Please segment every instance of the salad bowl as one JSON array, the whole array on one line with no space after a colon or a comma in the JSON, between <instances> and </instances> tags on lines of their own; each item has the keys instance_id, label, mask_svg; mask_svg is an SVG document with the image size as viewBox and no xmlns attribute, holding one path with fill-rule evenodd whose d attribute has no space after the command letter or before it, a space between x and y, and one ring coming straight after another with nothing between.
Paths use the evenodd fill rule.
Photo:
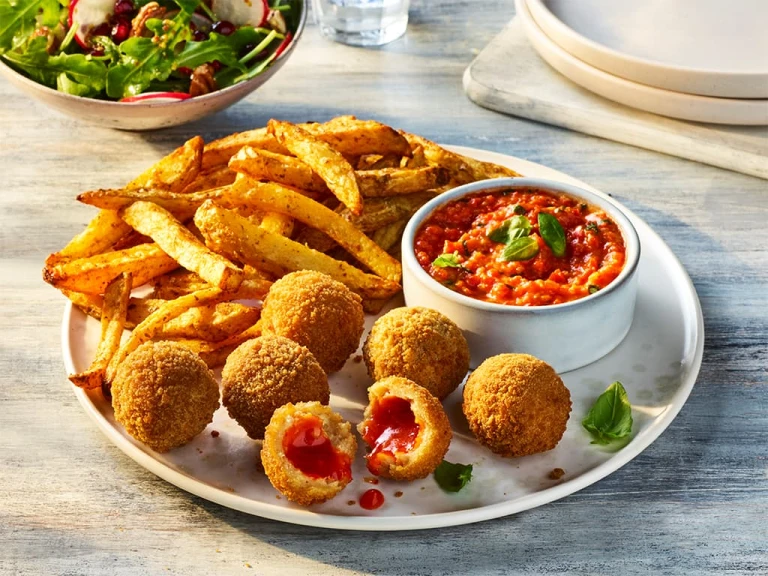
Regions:
<instances>
[{"instance_id":1,"label":"salad bowl","mask_svg":"<svg viewBox=\"0 0 768 576\"><path fill-rule=\"evenodd\" d=\"M307 16L307 8L305 0L298 0L294 3L299 9L294 32L278 47L269 63L260 73L221 89L205 94L192 97L188 94L171 91L157 91L145 92L116 101L76 95L51 88L24 75L13 68L0 57L0 74L22 92L57 111L95 125L123 130L142 131L171 127L194 121L220 111L240 101L268 81L283 65L291 55L304 30Z\"/></svg>"}]
</instances>

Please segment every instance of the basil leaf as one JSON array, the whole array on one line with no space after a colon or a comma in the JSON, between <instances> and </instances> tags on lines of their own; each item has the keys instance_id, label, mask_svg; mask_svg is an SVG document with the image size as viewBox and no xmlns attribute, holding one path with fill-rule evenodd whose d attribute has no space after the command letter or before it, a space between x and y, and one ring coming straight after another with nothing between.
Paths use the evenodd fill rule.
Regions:
<instances>
[{"instance_id":1,"label":"basil leaf","mask_svg":"<svg viewBox=\"0 0 768 576\"><path fill-rule=\"evenodd\" d=\"M509 233L511 221L506 219L502 224L490 231L487 235L488 238L493 241L498 243L502 243L506 244L509 240Z\"/></svg>"},{"instance_id":2,"label":"basil leaf","mask_svg":"<svg viewBox=\"0 0 768 576\"><path fill-rule=\"evenodd\" d=\"M459 268L462 266L458 261L458 255L454 253L455 254L443 254L438 257L433 261L432 265L440 268L449 267Z\"/></svg>"},{"instance_id":3,"label":"basil leaf","mask_svg":"<svg viewBox=\"0 0 768 576\"><path fill-rule=\"evenodd\" d=\"M531 259L539 253L539 245L535 238L528 236L523 237L512 240L505 248L502 254L503 259L507 261L519 261Z\"/></svg>"},{"instance_id":4,"label":"basil leaf","mask_svg":"<svg viewBox=\"0 0 768 576\"><path fill-rule=\"evenodd\" d=\"M529 234L532 227L530 220L526 216L522 215L517 215L510 219L510 228L515 229L520 229L525 230L525 235Z\"/></svg>"},{"instance_id":5,"label":"basil leaf","mask_svg":"<svg viewBox=\"0 0 768 576\"><path fill-rule=\"evenodd\" d=\"M540 212L538 216L539 231L542 238L556 256L561 258L565 256L566 248L566 236L563 228L555 216L545 212Z\"/></svg>"},{"instance_id":6,"label":"basil leaf","mask_svg":"<svg viewBox=\"0 0 768 576\"><path fill-rule=\"evenodd\" d=\"M601 289L601 287L596 285L591 284L588 286L588 290L589 294L593 294L597 292Z\"/></svg>"},{"instance_id":7,"label":"basil leaf","mask_svg":"<svg viewBox=\"0 0 768 576\"><path fill-rule=\"evenodd\" d=\"M458 463L453 463L443 460L435 470L433 475L440 488L447 492L458 492L463 488L471 481L473 465L465 465Z\"/></svg>"},{"instance_id":8,"label":"basil leaf","mask_svg":"<svg viewBox=\"0 0 768 576\"><path fill-rule=\"evenodd\" d=\"M527 217L516 215L510 219L506 220L499 226L488 233L488 238L495 242L502 243L508 243L512 240L530 235L531 224Z\"/></svg>"},{"instance_id":9,"label":"basil leaf","mask_svg":"<svg viewBox=\"0 0 768 576\"><path fill-rule=\"evenodd\" d=\"M585 229L592 232L596 233L600 232L598 227L594 222L591 222L586 225Z\"/></svg>"},{"instance_id":10,"label":"basil leaf","mask_svg":"<svg viewBox=\"0 0 768 576\"><path fill-rule=\"evenodd\" d=\"M591 433L594 439L592 444L607 444L615 440L627 438L631 433L633 422L630 404L627 397L626 391L621 383L616 381L598 398L582 422L583 427Z\"/></svg>"},{"instance_id":11,"label":"basil leaf","mask_svg":"<svg viewBox=\"0 0 768 576\"><path fill-rule=\"evenodd\" d=\"M515 215L524 215L526 212L526 210L522 205L516 204L513 210Z\"/></svg>"},{"instance_id":12,"label":"basil leaf","mask_svg":"<svg viewBox=\"0 0 768 576\"><path fill-rule=\"evenodd\" d=\"M37 17L39 13L44 23L52 23L59 12L59 5L58 0L0 0L0 54L9 50L21 41L26 39L35 29Z\"/></svg>"}]
</instances>

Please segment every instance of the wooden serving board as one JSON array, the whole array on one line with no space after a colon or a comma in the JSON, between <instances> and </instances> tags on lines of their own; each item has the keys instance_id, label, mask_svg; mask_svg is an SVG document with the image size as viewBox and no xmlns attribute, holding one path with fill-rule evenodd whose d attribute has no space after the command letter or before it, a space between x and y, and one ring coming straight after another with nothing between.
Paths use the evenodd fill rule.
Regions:
<instances>
[{"instance_id":1,"label":"wooden serving board","mask_svg":"<svg viewBox=\"0 0 768 576\"><path fill-rule=\"evenodd\" d=\"M576 85L551 68L536 52L529 42L519 21L516 17L479 55L464 73L464 88L469 98L479 105L493 110L680 157L763 178L768 179L768 127L735 127L696 123L672 119L633 109L598 96Z\"/></svg>"}]
</instances>

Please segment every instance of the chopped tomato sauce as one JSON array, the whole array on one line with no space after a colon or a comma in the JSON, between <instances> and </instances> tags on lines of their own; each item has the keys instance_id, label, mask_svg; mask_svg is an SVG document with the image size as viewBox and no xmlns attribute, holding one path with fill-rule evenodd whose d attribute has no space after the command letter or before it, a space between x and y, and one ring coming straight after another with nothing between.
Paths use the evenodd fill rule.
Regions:
<instances>
[{"instance_id":1,"label":"chopped tomato sauce","mask_svg":"<svg viewBox=\"0 0 768 576\"><path fill-rule=\"evenodd\" d=\"M347 455L335 449L323 429L322 419L313 415L306 415L299 418L286 430L283 439L283 450L289 462L306 476L317 479L342 480L351 478L351 460Z\"/></svg>"},{"instance_id":2,"label":"chopped tomato sauce","mask_svg":"<svg viewBox=\"0 0 768 576\"><path fill-rule=\"evenodd\" d=\"M365 422L362 436L364 440L372 449L367 458L368 469L375 474L379 474L383 461L393 458L397 453L404 453L413 449L416 445L420 429L410 405L410 401L396 396L387 396L381 399L375 400L371 412L371 418Z\"/></svg>"},{"instance_id":3,"label":"chopped tomato sauce","mask_svg":"<svg viewBox=\"0 0 768 576\"><path fill-rule=\"evenodd\" d=\"M367 510L372 510L377 509L383 505L385 501L385 498L382 492L377 489L369 489L360 497L360 506Z\"/></svg>"},{"instance_id":4,"label":"chopped tomato sauce","mask_svg":"<svg viewBox=\"0 0 768 576\"><path fill-rule=\"evenodd\" d=\"M436 209L425 221L415 236L415 254L422 268L433 278L454 291L479 300L507 305L532 306L559 304L583 298L605 287L619 275L625 264L626 248L620 229L605 212L569 196L536 189L483 192L456 200ZM538 254L526 260L507 260L504 254L505 244L488 236L515 216L526 216L531 227L528 235L538 244ZM565 254L559 258L542 237L538 222L539 212L545 212L555 217L565 233ZM452 266L437 266L433 264L440 255L451 255Z\"/></svg>"}]
</instances>

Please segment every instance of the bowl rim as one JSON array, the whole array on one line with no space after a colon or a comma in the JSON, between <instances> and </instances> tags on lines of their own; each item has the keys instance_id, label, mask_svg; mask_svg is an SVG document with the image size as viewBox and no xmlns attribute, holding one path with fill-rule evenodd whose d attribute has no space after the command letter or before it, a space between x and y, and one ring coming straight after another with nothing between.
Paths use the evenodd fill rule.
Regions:
<instances>
[{"instance_id":1,"label":"bowl rim","mask_svg":"<svg viewBox=\"0 0 768 576\"><path fill-rule=\"evenodd\" d=\"M207 94L173 102L124 102L79 96L62 92L28 78L7 64L0 57L0 71L15 76L23 83L34 89L37 89L73 102L87 102L114 109L127 107L138 108L161 108L173 106L178 107L195 105L192 103L203 103L215 99L224 94L229 93L250 85L263 78L261 74L243 82ZM308 0L301 0L301 13L296 31L289 45L273 62L267 70L271 70L277 62L287 59L294 50L296 45L304 30L308 14Z\"/></svg>"},{"instance_id":2,"label":"bowl rim","mask_svg":"<svg viewBox=\"0 0 768 576\"><path fill-rule=\"evenodd\" d=\"M410 219L403 233L402 246L402 258L404 267L413 273L416 279L429 290L457 304L489 312L493 312L534 315L563 312L578 306L588 306L601 298L619 289L631 279L639 264L641 249L640 241L636 229L620 204L607 195L562 182L543 178L511 177L483 180L459 186L434 198L422 206ZM595 293L579 299L563 303L537 306L524 306L481 301L448 289L433 278L422 268L416 258L414 248L414 239L417 231L426 218L439 207L465 196L482 192L508 188L517 189L535 188L560 193L586 201L602 209L619 224L625 244L627 259L621 272L609 285Z\"/></svg>"}]
</instances>

